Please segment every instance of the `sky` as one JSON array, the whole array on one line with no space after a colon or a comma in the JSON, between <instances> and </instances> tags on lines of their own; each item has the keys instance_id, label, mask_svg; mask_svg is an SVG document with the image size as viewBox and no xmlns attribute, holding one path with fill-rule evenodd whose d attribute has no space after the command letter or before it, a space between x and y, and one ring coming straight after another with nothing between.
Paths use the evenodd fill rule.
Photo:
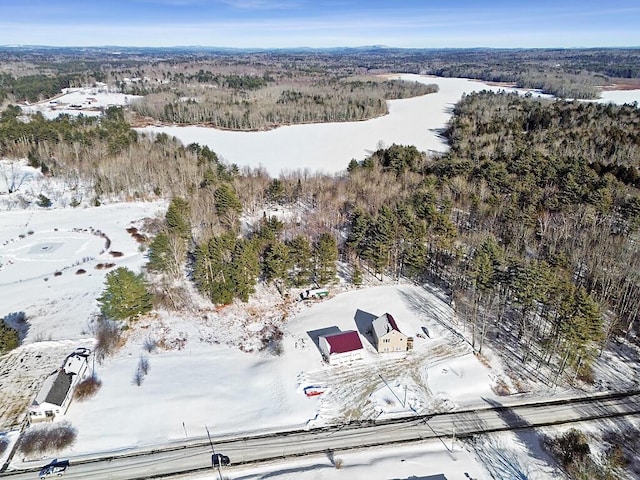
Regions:
<instances>
[{"instance_id":1,"label":"sky","mask_svg":"<svg viewBox=\"0 0 640 480\"><path fill-rule=\"evenodd\" d=\"M639 0L606 1L582 0L494 1L470 0L194 0L0 0L0 45L103 46L208 46L250 48L327 47L378 45L406 48L439 48L484 47L509 48L552 47L640 46L640 4Z\"/></svg>"}]
</instances>

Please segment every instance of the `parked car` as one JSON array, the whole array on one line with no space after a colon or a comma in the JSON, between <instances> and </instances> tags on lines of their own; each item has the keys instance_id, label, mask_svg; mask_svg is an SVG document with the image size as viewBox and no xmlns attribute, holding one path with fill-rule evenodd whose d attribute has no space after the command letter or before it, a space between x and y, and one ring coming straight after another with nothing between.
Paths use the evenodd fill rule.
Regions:
<instances>
[{"instance_id":1,"label":"parked car","mask_svg":"<svg viewBox=\"0 0 640 480\"><path fill-rule=\"evenodd\" d=\"M218 453L214 453L212 456L212 465L213 467L222 466L226 466L230 465L230 460L228 456Z\"/></svg>"},{"instance_id":2,"label":"parked car","mask_svg":"<svg viewBox=\"0 0 640 480\"><path fill-rule=\"evenodd\" d=\"M89 348L85 347L77 347L74 352L74 354L84 357L89 357L91 353L91 351Z\"/></svg>"},{"instance_id":3,"label":"parked car","mask_svg":"<svg viewBox=\"0 0 640 480\"><path fill-rule=\"evenodd\" d=\"M40 471L39 475L41 480L54 475L61 476L65 473L69 465L69 461L65 460L59 461L56 459L49 464L43 467Z\"/></svg>"}]
</instances>

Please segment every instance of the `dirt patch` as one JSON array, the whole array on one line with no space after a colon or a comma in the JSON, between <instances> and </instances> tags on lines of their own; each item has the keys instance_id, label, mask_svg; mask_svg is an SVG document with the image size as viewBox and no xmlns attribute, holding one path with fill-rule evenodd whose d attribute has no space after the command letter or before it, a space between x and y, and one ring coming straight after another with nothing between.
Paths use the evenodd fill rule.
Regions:
<instances>
[{"instance_id":1,"label":"dirt patch","mask_svg":"<svg viewBox=\"0 0 640 480\"><path fill-rule=\"evenodd\" d=\"M633 90L640 89L640 79L613 79L611 84L602 86L602 90L607 91L618 91Z\"/></svg>"}]
</instances>

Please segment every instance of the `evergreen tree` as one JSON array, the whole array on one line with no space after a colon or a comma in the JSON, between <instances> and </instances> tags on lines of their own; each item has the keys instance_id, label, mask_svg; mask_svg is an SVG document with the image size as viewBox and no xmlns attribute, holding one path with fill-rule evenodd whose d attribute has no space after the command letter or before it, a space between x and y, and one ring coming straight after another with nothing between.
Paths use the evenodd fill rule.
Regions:
<instances>
[{"instance_id":1,"label":"evergreen tree","mask_svg":"<svg viewBox=\"0 0 640 480\"><path fill-rule=\"evenodd\" d=\"M106 286L104 291L98 299L100 306L101 312L106 318L114 320L129 320L134 319L149 312L152 308L152 297L148 290L148 285L141 274L136 274L130 270L124 267L120 267L106 275L105 284Z\"/></svg>"},{"instance_id":2,"label":"evergreen tree","mask_svg":"<svg viewBox=\"0 0 640 480\"><path fill-rule=\"evenodd\" d=\"M195 253L194 276L196 284L200 292L208 296L215 304L228 304L233 300L235 286L231 269L231 262L236 244L236 237L231 233L227 233L220 236L214 237L198 246Z\"/></svg>"},{"instance_id":3,"label":"evergreen tree","mask_svg":"<svg viewBox=\"0 0 640 480\"><path fill-rule=\"evenodd\" d=\"M152 241L149 247L148 260L148 265L149 270L159 272L165 272L168 270L169 256L169 238L168 234L160 231Z\"/></svg>"},{"instance_id":4,"label":"evergreen tree","mask_svg":"<svg viewBox=\"0 0 640 480\"><path fill-rule=\"evenodd\" d=\"M350 231L346 243L347 247L354 251L358 256L363 257L365 256L365 251L367 236L371 221L370 216L358 208L352 215L350 225Z\"/></svg>"},{"instance_id":5,"label":"evergreen tree","mask_svg":"<svg viewBox=\"0 0 640 480\"><path fill-rule=\"evenodd\" d=\"M165 218L166 223L170 232L176 233L177 235L186 240L191 239L191 227L190 218L191 212L189 203L185 200L178 197L174 197L169 206Z\"/></svg>"},{"instance_id":6,"label":"evergreen tree","mask_svg":"<svg viewBox=\"0 0 640 480\"><path fill-rule=\"evenodd\" d=\"M336 264L338 257L338 252L337 243L334 237L328 233L323 233L320 236L314 246L316 280L319 284L323 284L335 281L337 270Z\"/></svg>"},{"instance_id":7,"label":"evergreen tree","mask_svg":"<svg viewBox=\"0 0 640 480\"><path fill-rule=\"evenodd\" d=\"M284 243L277 241L268 246L265 252L263 264L263 271L266 281L272 281L278 279L283 279L287 278L287 274L291 264L289 257L289 249Z\"/></svg>"},{"instance_id":8,"label":"evergreen tree","mask_svg":"<svg viewBox=\"0 0 640 480\"><path fill-rule=\"evenodd\" d=\"M233 256L231 272L234 285L234 293L236 297L247 303L250 295L254 293L255 289L256 280L260 272L260 267L259 258L255 242L244 240L239 240L236 245Z\"/></svg>"},{"instance_id":9,"label":"evergreen tree","mask_svg":"<svg viewBox=\"0 0 640 480\"><path fill-rule=\"evenodd\" d=\"M241 203L232 187L228 183L223 183L215 190L214 194L216 213L221 218L222 223L230 227L234 226L238 216L242 210L242 207Z\"/></svg>"},{"instance_id":10,"label":"evergreen tree","mask_svg":"<svg viewBox=\"0 0 640 480\"><path fill-rule=\"evenodd\" d=\"M299 286L307 285L311 282L313 273L313 254L310 243L305 237L298 236L287 243L292 268L291 277L291 281L294 285Z\"/></svg>"},{"instance_id":11,"label":"evergreen tree","mask_svg":"<svg viewBox=\"0 0 640 480\"><path fill-rule=\"evenodd\" d=\"M0 319L0 356L18 347L20 342L19 335L18 331L7 324L5 319Z\"/></svg>"},{"instance_id":12,"label":"evergreen tree","mask_svg":"<svg viewBox=\"0 0 640 480\"><path fill-rule=\"evenodd\" d=\"M281 180L277 179L273 179L268 188L266 193L268 199L272 202L279 203L283 201L285 197L285 191L284 186Z\"/></svg>"},{"instance_id":13,"label":"evergreen tree","mask_svg":"<svg viewBox=\"0 0 640 480\"><path fill-rule=\"evenodd\" d=\"M363 273L359 265L357 263L353 268L352 276L351 280L352 284L358 286L362 285L363 281Z\"/></svg>"}]
</instances>

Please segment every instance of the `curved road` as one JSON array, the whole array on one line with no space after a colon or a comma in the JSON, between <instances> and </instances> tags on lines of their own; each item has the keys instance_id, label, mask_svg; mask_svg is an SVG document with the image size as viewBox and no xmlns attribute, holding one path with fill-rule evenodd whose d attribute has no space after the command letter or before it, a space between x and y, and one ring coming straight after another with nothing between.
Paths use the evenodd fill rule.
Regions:
<instances>
[{"instance_id":1,"label":"curved road","mask_svg":"<svg viewBox=\"0 0 640 480\"><path fill-rule=\"evenodd\" d=\"M492 400L486 400L488 407L479 409L453 412L428 416L417 416L374 423L364 422L350 425L230 439L215 440L215 450L231 457L232 463L248 463L336 450L345 450L364 447L450 437L455 430L456 437L464 437L476 434L631 415L640 413L640 391L603 395L575 399L519 404L504 406ZM64 477L66 480L95 478L114 480L146 479L210 469L211 465L211 448L206 437L178 447L87 461L70 459L71 464ZM8 472L3 475L13 480L37 478L36 468L17 472Z\"/></svg>"}]
</instances>

